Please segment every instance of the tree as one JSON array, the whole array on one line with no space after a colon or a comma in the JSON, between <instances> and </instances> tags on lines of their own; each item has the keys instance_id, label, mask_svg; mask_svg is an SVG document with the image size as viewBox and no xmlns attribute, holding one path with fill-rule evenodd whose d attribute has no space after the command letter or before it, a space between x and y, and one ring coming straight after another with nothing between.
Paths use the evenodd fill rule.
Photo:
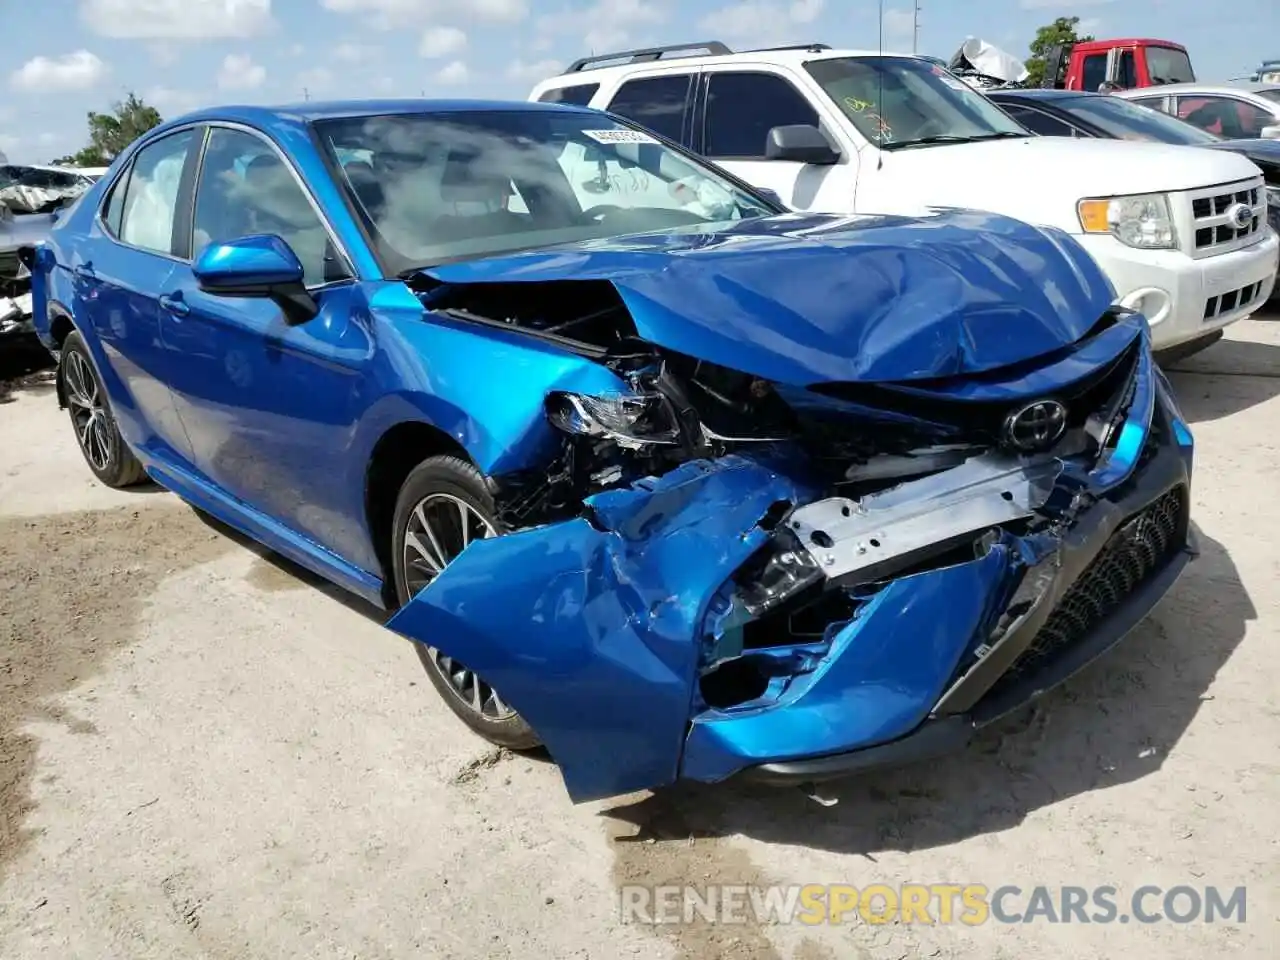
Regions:
<instances>
[{"instance_id":1,"label":"tree","mask_svg":"<svg viewBox=\"0 0 1280 960\"><path fill-rule=\"evenodd\" d=\"M163 121L158 111L131 92L124 99L113 104L110 112L101 113L94 111L88 111L89 144L75 154L60 158L53 163L78 166L105 166L137 138Z\"/></svg>"},{"instance_id":2,"label":"tree","mask_svg":"<svg viewBox=\"0 0 1280 960\"><path fill-rule=\"evenodd\" d=\"M1030 75L1023 83L1029 87L1039 87L1045 75L1047 54L1052 47L1062 44L1072 44L1095 39L1092 35L1077 35L1077 26L1080 20L1078 16L1058 18L1052 23L1038 29L1035 38L1030 45L1031 56L1024 64Z\"/></svg>"}]
</instances>

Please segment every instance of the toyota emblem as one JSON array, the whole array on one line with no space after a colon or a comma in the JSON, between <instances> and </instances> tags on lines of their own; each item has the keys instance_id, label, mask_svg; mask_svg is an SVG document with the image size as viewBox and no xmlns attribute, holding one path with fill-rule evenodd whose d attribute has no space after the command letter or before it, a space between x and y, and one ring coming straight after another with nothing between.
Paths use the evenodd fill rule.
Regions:
<instances>
[{"instance_id":1,"label":"toyota emblem","mask_svg":"<svg viewBox=\"0 0 1280 960\"><path fill-rule=\"evenodd\" d=\"M1065 431L1067 423L1067 408L1056 400L1039 400L1015 411L1006 418L1003 431L1006 445L1022 452L1033 452L1046 449L1059 439Z\"/></svg>"},{"instance_id":2,"label":"toyota emblem","mask_svg":"<svg viewBox=\"0 0 1280 960\"><path fill-rule=\"evenodd\" d=\"M1227 221L1231 224L1238 230L1243 230L1251 226L1254 218L1254 210L1249 206L1242 203L1235 203L1226 212Z\"/></svg>"}]
</instances>

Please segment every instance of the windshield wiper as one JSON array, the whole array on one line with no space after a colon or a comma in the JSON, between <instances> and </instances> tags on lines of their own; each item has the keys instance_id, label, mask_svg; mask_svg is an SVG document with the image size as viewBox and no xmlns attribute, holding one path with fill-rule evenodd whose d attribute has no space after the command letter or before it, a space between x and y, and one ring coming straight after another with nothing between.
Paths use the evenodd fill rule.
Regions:
<instances>
[{"instance_id":1,"label":"windshield wiper","mask_svg":"<svg viewBox=\"0 0 1280 960\"><path fill-rule=\"evenodd\" d=\"M1010 131L996 132L966 136L954 135L933 135L912 140L883 144L880 149L890 150L947 143L967 143L1007 138L1027 138L1030 134Z\"/></svg>"}]
</instances>

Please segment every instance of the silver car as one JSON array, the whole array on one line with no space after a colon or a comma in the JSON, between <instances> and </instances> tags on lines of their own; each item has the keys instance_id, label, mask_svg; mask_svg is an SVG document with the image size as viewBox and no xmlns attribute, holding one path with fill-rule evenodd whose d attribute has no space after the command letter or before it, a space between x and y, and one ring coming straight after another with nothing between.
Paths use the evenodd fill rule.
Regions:
<instances>
[{"instance_id":1,"label":"silver car","mask_svg":"<svg viewBox=\"0 0 1280 960\"><path fill-rule=\"evenodd\" d=\"M1117 91L1111 95L1154 108L1228 139L1280 139L1280 84L1247 82L1236 84L1215 85L1195 83L1174 84Z\"/></svg>"}]
</instances>

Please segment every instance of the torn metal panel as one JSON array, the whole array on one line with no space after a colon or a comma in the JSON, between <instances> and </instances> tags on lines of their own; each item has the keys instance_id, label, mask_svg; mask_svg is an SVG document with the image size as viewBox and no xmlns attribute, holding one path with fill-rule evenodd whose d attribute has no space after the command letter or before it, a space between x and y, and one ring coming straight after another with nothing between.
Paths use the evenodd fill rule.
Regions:
<instances>
[{"instance_id":1,"label":"torn metal panel","mask_svg":"<svg viewBox=\"0 0 1280 960\"><path fill-rule=\"evenodd\" d=\"M40 187L21 184L13 184L0 189L0 206L5 208L15 215L28 214L48 214L80 196L88 188L88 184L71 187Z\"/></svg>"},{"instance_id":2,"label":"torn metal panel","mask_svg":"<svg viewBox=\"0 0 1280 960\"><path fill-rule=\"evenodd\" d=\"M760 524L776 503L792 504L807 494L802 487L761 464L739 456L714 461L693 461L657 479L590 498L586 517L474 542L386 625L395 632L436 648L481 674L536 730L562 770L566 787L576 802L672 782L676 778L701 651L698 640L704 611L719 586L768 539Z\"/></svg>"}]
</instances>

